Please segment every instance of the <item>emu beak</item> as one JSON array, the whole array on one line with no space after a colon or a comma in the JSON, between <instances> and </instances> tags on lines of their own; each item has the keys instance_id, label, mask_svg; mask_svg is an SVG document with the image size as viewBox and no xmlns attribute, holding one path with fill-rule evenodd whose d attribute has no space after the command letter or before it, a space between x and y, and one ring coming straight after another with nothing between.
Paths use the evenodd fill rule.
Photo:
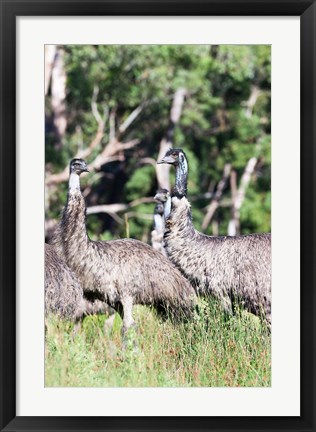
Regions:
<instances>
[{"instance_id":1,"label":"emu beak","mask_svg":"<svg viewBox=\"0 0 316 432\"><path fill-rule=\"evenodd\" d=\"M88 168L88 166L86 166L83 172L90 172Z\"/></svg>"},{"instance_id":2,"label":"emu beak","mask_svg":"<svg viewBox=\"0 0 316 432\"><path fill-rule=\"evenodd\" d=\"M174 164L175 162L174 158L171 156L165 156L159 161L157 161L157 164L161 164L165 163L170 164Z\"/></svg>"}]
</instances>

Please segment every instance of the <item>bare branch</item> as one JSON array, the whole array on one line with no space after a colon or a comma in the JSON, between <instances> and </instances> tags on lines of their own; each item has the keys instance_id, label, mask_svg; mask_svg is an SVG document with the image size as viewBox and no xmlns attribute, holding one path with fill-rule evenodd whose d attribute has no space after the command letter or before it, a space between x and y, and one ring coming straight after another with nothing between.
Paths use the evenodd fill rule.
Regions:
<instances>
[{"instance_id":1,"label":"bare branch","mask_svg":"<svg viewBox=\"0 0 316 432\"><path fill-rule=\"evenodd\" d=\"M251 88L251 92L249 97L247 101L242 104L246 107L246 116L247 118L251 118L252 116L253 109L259 96L260 96L262 92L257 85L252 85Z\"/></svg>"},{"instance_id":2,"label":"bare branch","mask_svg":"<svg viewBox=\"0 0 316 432\"><path fill-rule=\"evenodd\" d=\"M129 212L127 213L126 213L128 218L132 218L135 217L147 220L153 220L153 215L151 214L147 214L136 212Z\"/></svg>"},{"instance_id":3,"label":"bare branch","mask_svg":"<svg viewBox=\"0 0 316 432\"><path fill-rule=\"evenodd\" d=\"M137 206L141 204L148 203L154 203L156 202L153 197L142 197L144 198L139 198L130 202L128 205L130 208L133 207Z\"/></svg>"},{"instance_id":4,"label":"bare branch","mask_svg":"<svg viewBox=\"0 0 316 432\"><path fill-rule=\"evenodd\" d=\"M97 169L97 170L101 168L101 166L114 160L124 160L124 156L123 151L134 147L139 144L140 141L138 139L130 140L129 142L123 143L119 142L115 139L107 144L102 153L97 156L93 162L89 164L89 169Z\"/></svg>"},{"instance_id":5,"label":"bare branch","mask_svg":"<svg viewBox=\"0 0 316 432\"><path fill-rule=\"evenodd\" d=\"M99 87L96 85L95 85L93 90L93 94L92 98L91 105L92 112L95 118L97 123L99 124L99 123L104 121L101 116L98 110L97 103L97 98L99 91Z\"/></svg>"},{"instance_id":6,"label":"bare branch","mask_svg":"<svg viewBox=\"0 0 316 432\"><path fill-rule=\"evenodd\" d=\"M91 104L93 114L98 124L96 135L87 147L88 148L78 150L74 158L80 158L84 159L88 158L93 151L101 142L104 136L105 116L102 118L98 110L96 102L97 97L98 93L98 88L99 87L95 86L93 92ZM57 174L52 174L47 176L46 181L47 185L53 184L57 184L66 181L68 177L68 166L66 166L63 171Z\"/></svg>"},{"instance_id":7,"label":"bare branch","mask_svg":"<svg viewBox=\"0 0 316 432\"><path fill-rule=\"evenodd\" d=\"M154 158L146 157L145 158L141 158L139 161L140 164L145 164L143 165L147 164L152 165L156 170L156 160Z\"/></svg>"},{"instance_id":8,"label":"bare branch","mask_svg":"<svg viewBox=\"0 0 316 432\"><path fill-rule=\"evenodd\" d=\"M118 143L118 146L120 150L126 150L134 147L140 143L140 140L138 139L133 139L126 143Z\"/></svg>"},{"instance_id":9,"label":"bare branch","mask_svg":"<svg viewBox=\"0 0 316 432\"><path fill-rule=\"evenodd\" d=\"M112 142L115 138L116 135L115 130L115 125L116 111L117 110L113 109L110 111L109 122L109 130L110 128L109 135L109 141Z\"/></svg>"},{"instance_id":10,"label":"bare branch","mask_svg":"<svg viewBox=\"0 0 316 432\"><path fill-rule=\"evenodd\" d=\"M114 219L118 224L123 224L124 220L115 213L108 213L108 215Z\"/></svg>"},{"instance_id":11,"label":"bare branch","mask_svg":"<svg viewBox=\"0 0 316 432\"><path fill-rule=\"evenodd\" d=\"M232 204L233 207L232 212L232 218L229 223L228 230L228 235L234 235L238 234L239 226L239 212L243 202L245 198L245 194L250 181L252 175L255 169L258 159L257 157L252 157L248 162L244 170L237 193L234 193L234 198Z\"/></svg>"},{"instance_id":12,"label":"bare branch","mask_svg":"<svg viewBox=\"0 0 316 432\"><path fill-rule=\"evenodd\" d=\"M244 200L246 191L252 175L255 169L255 167L257 163L257 157L252 157L248 162L245 168L244 172L242 176L235 201L235 206L237 210L241 210L240 209Z\"/></svg>"},{"instance_id":13,"label":"bare branch","mask_svg":"<svg viewBox=\"0 0 316 432\"><path fill-rule=\"evenodd\" d=\"M233 236L240 230L239 217L239 213L236 208L235 204L238 191L237 184L237 174L235 170L232 170L231 173L230 177L231 199L231 218L228 227L228 235Z\"/></svg>"},{"instance_id":14,"label":"bare branch","mask_svg":"<svg viewBox=\"0 0 316 432\"><path fill-rule=\"evenodd\" d=\"M90 170L96 169L100 169L102 165L117 160L124 160L124 155L119 153L123 151L134 147L139 144L139 140L135 139L125 143L121 143L115 140L107 144L102 153L97 156L89 165ZM94 139L90 144L88 148L82 151L80 151L73 157L86 159L91 153L94 148L99 144L103 137L103 132L98 131ZM52 174L46 177L46 185L57 184L65 181L68 179L69 171L68 165L63 171L57 174Z\"/></svg>"},{"instance_id":15,"label":"bare branch","mask_svg":"<svg viewBox=\"0 0 316 432\"><path fill-rule=\"evenodd\" d=\"M131 113L126 119L120 126L118 130L119 134L123 134L132 123L138 116L142 111L145 105L145 103L144 103L140 105L135 109L131 112Z\"/></svg>"},{"instance_id":16,"label":"bare branch","mask_svg":"<svg viewBox=\"0 0 316 432\"><path fill-rule=\"evenodd\" d=\"M216 191L213 197L213 199L208 207L208 209L203 221L202 225L202 229L205 230L209 224L215 212L219 205L220 200L223 194L223 192L230 174L231 168L231 164L227 163L224 167L223 174L222 178L218 184L217 187Z\"/></svg>"},{"instance_id":17,"label":"bare branch","mask_svg":"<svg viewBox=\"0 0 316 432\"><path fill-rule=\"evenodd\" d=\"M124 204L107 204L105 205L99 205L88 207L87 208L87 214L105 213L112 214L127 210L128 209L128 205Z\"/></svg>"},{"instance_id":18,"label":"bare branch","mask_svg":"<svg viewBox=\"0 0 316 432\"><path fill-rule=\"evenodd\" d=\"M171 110L170 115L170 120L175 126L179 121L181 116L184 100L187 93L187 90L184 88L179 88L175 93Z\"/></svg>"},{"instance_id":19,"label":"bare branch","mask_svg":"<svg viewBox=\"0 0 316 432\"><path fill-rule=\"evenodd\" d=\"M209 199L213 198L214 194L213 192L204 192L206 193L201 193L193 195L190 197L190 201L192 202L197 201L201 199Z\"/></svg>"},{"instance_id":20,"label":"bare branch","mask_svg":"<svg viewBox=\"0 0 316 432\"><path fill-rule=\"evenodd\" d=\"M87 214L107 213L112 215L119 212L128 210L129 209L145 203L153 203L156 201L151 197L143 197L130 202L131 203L125 204L120 203L112 204L100 205L92 206L87 208Z\"/></svg>"}]
</instances>

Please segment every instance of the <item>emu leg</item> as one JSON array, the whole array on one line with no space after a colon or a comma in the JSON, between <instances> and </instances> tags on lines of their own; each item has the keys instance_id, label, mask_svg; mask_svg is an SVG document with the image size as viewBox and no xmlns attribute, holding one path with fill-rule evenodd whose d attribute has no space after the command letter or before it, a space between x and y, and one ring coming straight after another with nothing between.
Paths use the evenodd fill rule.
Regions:
<instances>
[{"instance_id":1,"label":"emu leg","mask_svg":"<svg viewBox=\"0 0 316 432\"><path fill-rule=\"evenodd\" d=\"M133 305L133 299L129 296L121 300L122 308L123 310L121 315L123 322L123 330L122 328L123 335L133 326L135 325L135 321L134 321L132 313Z\"/></svg>"},{"instance_id":2,"label":"emu leg","mask_svg":"<svg viewBox=\"0 0 316 432\"><path fill-rule=\"evenodd\" d=\"M118 308L118 312L119 312L123 321L122 334L123 346L123 350L126 350L129 346L135 353L138 349L134 338L136 333L132 331L132 328L136 326L136 324L132 316L133 300L131 297L126 297L121 300L121 308Z\"/></svg>"}]
</instances>

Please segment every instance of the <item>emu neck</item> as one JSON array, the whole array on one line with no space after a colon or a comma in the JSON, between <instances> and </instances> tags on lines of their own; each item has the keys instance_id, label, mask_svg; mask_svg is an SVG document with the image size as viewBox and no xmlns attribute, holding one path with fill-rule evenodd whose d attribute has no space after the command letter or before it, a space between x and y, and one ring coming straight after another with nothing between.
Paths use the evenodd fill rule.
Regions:
<instances>
[{"instance_id":1,"label":"emu neck","mask_svg":"<svg viewBox=\"0 0 316 432\"><path fill-rule=\"evenodd\" d=\"M165 221L169 216L171 211L171 196L168 196L167 200L164 205L164 217Z\"/></svg>"},{"instance_id":2,"label":"emu neck","mask_svg":"<svg viewBox=\"0 0 316 432\"><path fill-rule=\"evenodd\" d=\"M159 214L155 214L154 217L154 223L155 229L158 233L163 232L164 226L164 222L162 216Z\"/></svg>"},{"instance_id":3,"label":"emu neck","mask_svg":"<svg viewBox=\"0 0 316 432\"><path fill-rule=\"evenodd\" d=\"M75 192L80 192L80 182L79 175L75 173L71 173L69 179L69 188L68 190L70 193Z\"/></svg>"},{"instance_id":4,"label":"emu neck","mask_svg":"<svg viewBox=\"0 0 316 432\"><path fill-rule=\"evenodd\" d=\"M184 197L180 199L177 197L172 197L172 210L169 217L166 221L166 225L165 238L167 246L171 245L178 250L182 250L185 244L190 240L197 235L197 233L192 222L191 206L186 198Z\"/></svg>"},{"instance_id":5,"label":"emu neck","mask_svg":"<svg viewBox=\"0 0 316 432\"><path fill-rule=\"evenodd\" d=\"M176 166L176 175L175 186L173 190L173 196L175 196L179 198L186 197L187 195L187 186L188 170L188 166L186 160L183 161L183 162Z\"/></svg>"},{"instance_id":6,"label":"emu neck","mask_svg":"<svg viewBox=\"0 0 316 432\"><path fill-rule=\"evenodd\" d=\"M78 249L84 250L82 248L88 244L89 240L86 229L86 207L84 198L80 190L80 184L78 190L78 185L74 176L69 182L69 187L67 199L67 203L64 209L61 223L62 225L63 242L68 251L68 256L78 253Z\"/></svg>"}]
</instances>

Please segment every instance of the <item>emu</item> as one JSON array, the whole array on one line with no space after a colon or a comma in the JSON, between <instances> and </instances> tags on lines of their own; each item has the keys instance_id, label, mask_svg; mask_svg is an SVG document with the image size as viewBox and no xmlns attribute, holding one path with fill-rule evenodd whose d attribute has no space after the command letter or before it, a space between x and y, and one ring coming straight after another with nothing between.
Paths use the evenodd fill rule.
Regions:
<instances>
[{"instance_id":1,"label":"emu","mask_svg":"<svg viewBox=\"0 0 316 432\"><path fill-rule=\"evenodd\" d=\"M45 244L45 316L51 313L58 315L61 318L77 321L82 315L82 311L84 307L83 290L77 277L57 254L51 245Z\"/></svg>"},{"instance_id":2,"label":"emu","mask_svg":"<svg viewBox=\"0 0 316 432\"><path fill-rule=\"evenodd\" d=\"M164 246L163 242L163 238L165 226L165 215L169 213L168 209L171 204L170 192L166 189L161 188L157 192L154 198L157 202L154 211L154 228L151 234L151 239L152 247L160 252L165 256L167 256Z\"/></svg>"},{"instance_id":3,"label":"emu","mask_svg":"<svg viewBox=\"0 0 316 432\"><path fill-rule=\"evenodd\" d=\"M191 207L187 197L188 162L185 153L180 149L170 149L158 163L167 163L175 166L176 174L175 184L172 194L171 212L166 221L166 226L164 236L164 243L169 258L196 289L198 294L213 296L218 298L229 313L233 312L235 302L238 301L243 304L246 309L256 315L265 317L269 324L271 324L271 234L258 234L242 235L234 237L224 236L208 236L197 231L193 225Z\"/></svg>"},{"instance_id":4,"label":"emu","mask_svg":"<svg viewBox=\"0 0 316 432\"><path fill-rule=\"evenodd\" d=\"M107 303L121 315L123 322L123 334L136 323L133 318L132 309L134 304L154 305L159 310L168 310L176 316L191 316L195 303L195 291L189 283L173 265L170 261L146 243L133 239L123 239L107 241L92 241L88 236L86 229L86 208L85 201L80 189L80 175L88 170L86 162L81 159L73 159L70 163L70 171L67 201L57 230L54 235L53 243L59 254L73 271L81 282L84 292L91 293Z\"/></svg>"},{"instance_id":5,"label":"emu","mask_svg":"<svg viewBox=\"0 0 316 432\"><path fill-rule=\"evenodd\" d=\"M45 244L45 330L47 330L47 319L48 315L53 314L62 319L66 319L74 322L74 327L73 336L75 336L81 327L81 323L84 317L90 315L103 314L112 315L114 311L110 306L103 302L92 296L86 297L78 279L74 273L57 254L52 245ZM106 322L104 326L109 326L111 321L110 317Z\"/></svg>"}]
</instances>

